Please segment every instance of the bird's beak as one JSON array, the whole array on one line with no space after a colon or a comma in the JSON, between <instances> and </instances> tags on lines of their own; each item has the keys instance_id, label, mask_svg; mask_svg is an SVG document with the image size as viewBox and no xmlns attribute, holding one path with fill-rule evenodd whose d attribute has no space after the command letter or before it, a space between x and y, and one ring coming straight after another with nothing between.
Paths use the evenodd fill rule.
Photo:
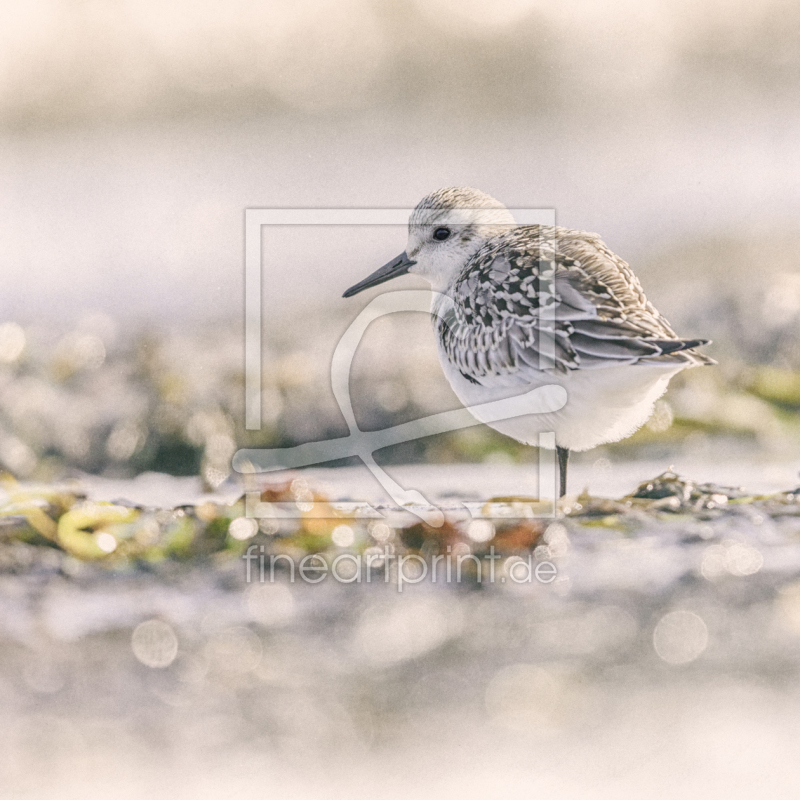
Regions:
<instances>
[{"instance_id":1,"label":"bird's beak","mask_svg":"<svg viewBox=\"0 0 800 800\"><path fill-rule=\"evenodd\" d=\"M397 257L380 268L363 280L349 288L344 292L343 297L348 298L366 289L380 284L407 273L412 266L416 264L416 261L409 259L406 253L404 252Z\"/></svg>"}]
</instances>

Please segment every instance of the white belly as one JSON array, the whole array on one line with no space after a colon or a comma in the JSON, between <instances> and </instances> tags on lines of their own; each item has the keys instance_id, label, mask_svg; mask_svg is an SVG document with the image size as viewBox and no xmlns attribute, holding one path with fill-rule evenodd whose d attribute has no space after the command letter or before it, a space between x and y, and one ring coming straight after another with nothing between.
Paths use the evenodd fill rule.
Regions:
<instances>
[{"instance_id":1,"label":"white belly","mask_svg":"<svg viewBox=\"0 0 800 800\"><path fill-rule=\"evenodd\" d=\"M527 415L499 422L488 423L492 428L521 442L537 445L539 432L555 432L556 445L576 451L588 450L601 444L618 441L629 436L645 423L652 413L655 402L666 391L669 380L685 366L672 364L661 366L641 364L619 366L590 370L576 370L563 375L551 375L532 371L524 384L517 383L519 376L501 381L502 385L485 386L475 384L464 378L440 350L440 359L445 373L455 393L466 407L524 393L541 385L556 384L564 387L568 397L566 405L557 412Z\"/></svg>"}]
</instances>

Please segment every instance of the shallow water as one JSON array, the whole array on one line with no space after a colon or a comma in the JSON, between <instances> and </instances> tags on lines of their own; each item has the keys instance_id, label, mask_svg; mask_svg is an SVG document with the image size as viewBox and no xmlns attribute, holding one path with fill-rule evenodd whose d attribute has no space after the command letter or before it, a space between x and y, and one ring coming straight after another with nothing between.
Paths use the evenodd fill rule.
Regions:
<instances>
[{"instance_id":1,"label":"shallow water","mask_svg":"<svg viewBox=\"0 0 800 800\"><path fill-rule=\"evenodd\" d=\"M558 575L552 583L511 579L447 581L344 583L329 579L313 585L280 571L273 582L246 581L245 564L237 557L111 571L50 553L0 577L1 778L9 796L28 797L213 797L272 791L285 797L342 796L368 791L384 797L490 796L502 785L503 797L644 797L658 790L672 797L752 797L754 792L793 797L800 784L792 751L800 704L800 516L796 502L774 509L748 503L691 512L571 517L550 523L542 541ZM511 484L526 485L528 471L505 465L489 472L470 468L397 468L396 478L417 480L435 496L468 496ZM203 498L197 481L150 475L129 482L84 479L89 496L163 505L193 503ZM686 473L726 481L742 476L768 490L793 488L797 464L727 467L697 464ZM378 492L367 498L361 470L311 472L309 481L378 503ZM632 462L601 476L613 495L628 492L657 465ZM604 486L591 467L577 466L574 485ZM217 502L237 496L235 486Z\"/></svg>"}]
</instances>

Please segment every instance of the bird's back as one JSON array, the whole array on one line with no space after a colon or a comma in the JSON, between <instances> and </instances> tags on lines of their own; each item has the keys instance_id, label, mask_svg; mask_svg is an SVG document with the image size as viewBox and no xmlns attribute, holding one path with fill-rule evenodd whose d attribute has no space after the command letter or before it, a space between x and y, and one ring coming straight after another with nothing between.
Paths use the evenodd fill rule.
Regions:
<instances>
[{"instance_id":1,"label":"bird's back","mask_svg":"<svg viewBox=\"0 0 800 800\"><path fill-rule=\"evenodd\" d=\"M524 383L531 370L559 373L629 364L661 364L676 367L715 363L694 349L705 341L680 339L666 320L647 299L641 285L628 264L613 253L596 234L546 226L524 226L490 238L466 264L453 285L436 323L441 348L448 359L468 381L484 384L500 377Z\"/></svg>"}]
</instances>

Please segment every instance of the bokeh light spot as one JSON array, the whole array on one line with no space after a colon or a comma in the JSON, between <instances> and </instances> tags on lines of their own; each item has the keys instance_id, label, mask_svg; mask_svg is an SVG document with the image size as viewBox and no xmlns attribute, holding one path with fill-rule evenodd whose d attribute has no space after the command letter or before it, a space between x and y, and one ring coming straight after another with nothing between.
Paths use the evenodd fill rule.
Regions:
<instances>
[{"instance_id":1,"label":"bokeh light spot","mask_svg":"<svg viewBox=\"0 0 800 800\"><path fill-rule=\"evenodd\" d=\"M164 668L170 665L176 658L178 651L178 640L171 626L162 620L152 619L141 623L135 628L132 635L131 644L135 657L144 665L153 668Z\"/></svg>"},{"instance_id":2,"label":"bokeh light spot","mask_svg":"<svg viewBox=\"0 0 800 800\"><path fill-rule=\"evenodd\" d=\"M690 663L699 657L705 650L708 644L708 629L702 618L691 611L678 610L665 614L656 625L653 635L653 646L658 656L667 663L677 665Z\"/></svg>"},{"instance_id":3,"label":"bokeh light spot","mask_svg":"<svg viewBox=\"0 0 800 800\"><path fill-rule=\"evenodd\" d=\"M239 541L243 541L253 537L258 531L258 524L255 519L246 517L239 517L231 521L228 531L231 537Z\"/></svg>"}]
</instances>

